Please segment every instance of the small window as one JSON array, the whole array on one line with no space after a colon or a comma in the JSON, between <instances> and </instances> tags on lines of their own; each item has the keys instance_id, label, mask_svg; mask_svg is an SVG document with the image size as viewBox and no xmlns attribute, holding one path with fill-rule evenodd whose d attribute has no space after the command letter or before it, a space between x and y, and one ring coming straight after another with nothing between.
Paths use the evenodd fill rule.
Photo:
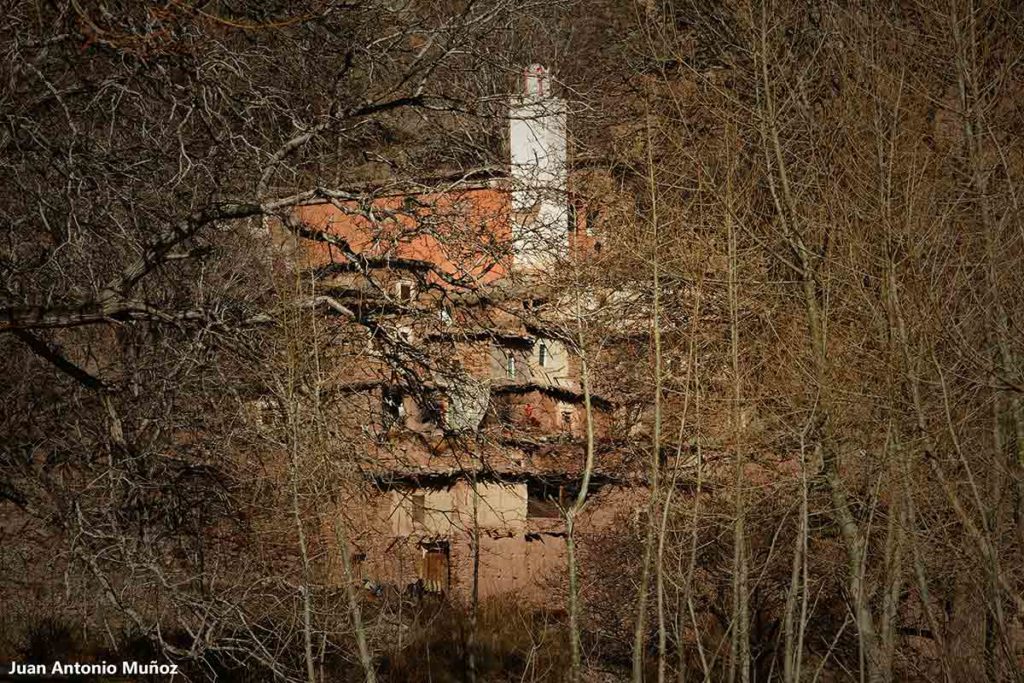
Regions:
<instances>
[{"instance_id":1,"label":"small window","mask_svg":"<svg viewBox=\"0 0 1024 683\"><path fill-rule=\"evenodd\" d=\"M562 410L561 413L562 426L562 430L566 432L571 431L572 417L572 410Z\"/></svg>"},{"instance_id":2,"label":"small window","mask_svg":"<svg viewBox=\"0 0 1024 683\"><path fill-rule=\"evenodd\" d=\"M412 519L414 523L423 524L425 523L425 494L421 493L417 493L411 495L412 508L411 513Z\"/></svg>"},{"instance_id":3,"label":"small window","mask_svg":"<svg viewBox=\"0 0 1024 683\"><path fill-rule=\"evenodd\" d=\"M506 374L509 379L516 379L516 365L515 356L509 353L506 360Z\"/></svg>"},{"instance_id":4,"label":"small window","mask_svg":"<svg viewBox=\"0 0 1024 683\"><path fill-rule=\"evenodd\" d=\"M527 518L558 518L562 515L559 506L562 502L561 487L538 480L527 481Z\"/></svg>"},{"instance_id":5,"label":"small window","mask_svg":"<svg viewBox=\"0 0 1024 683\"><path fill-rule=\"evenodd\" d=\"M544 341L540 341L538 349L538 363L540 367L546 367L548 352L547 346Z\"/></svg>"},{"instance_id":6,"label":"small window","mask_svg":"<svg viewBox=\"0 0 1024 683\"><path fill-rule=\"evenodd\" d=\"M399 301L407 303L413 300L414 294L414 286L412 282L408 281L401 281L396 285L395 292L396 290L396 295Z\"/></svg>"},{"instance_id":7,"label":"small window","mask_svg":"<svg viewBox=\"0 0 1024 683\"><path fill-rule=\"evenodd\" d=\"M500 424L504 425L508 425L512 423L514 417L512 407L508 403L502 402L496 405L494 409L496 417Z\"/></svg>"},{"instance_id":8,"label":"small window","mask_svg":"<svg viewBox=\"0 0 1024 683\"><path fill-rule=\"evenodd\" d=\"M598 211L594 208L588 208L585 215L585 232L588 237L593 237L598 218Z\"/></svg>"},{"instance_id":9,"label":"small window","mask_svg":"<svg viewBox=\"0 0 1024 683\"><path fill-rule=\"evenodd\" d=\"M403 392L398 387L386 387L383 392L382 401L382 405L385 428L389 427L405 417L404 399Z\"/></svg>"},{"instance_id":10,"label":"small window","mask_svg":"<svg viewBox=\"0 0 1024 683\"><path fill-rule=\"evenodd\" d=\"M422 409L422 420L427 423L431 423L437 427L442 427L446 424L448 409L447 398L442 395L435 394L427 399Z\"/></svg>"}]
</instances>

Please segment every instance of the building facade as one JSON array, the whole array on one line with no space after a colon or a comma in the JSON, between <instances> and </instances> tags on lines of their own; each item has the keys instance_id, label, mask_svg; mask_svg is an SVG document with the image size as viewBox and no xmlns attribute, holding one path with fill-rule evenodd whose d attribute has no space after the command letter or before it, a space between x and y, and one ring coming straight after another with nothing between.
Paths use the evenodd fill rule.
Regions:
<instances>
[{"instance_id":1,"label":"building facade","mask_svg":"<svg viewBox=\"0 0 1024 683\"><path fill-rule=\"evenodd\" d=\"M577 495L584 463L588 419L592 422L599 455L591 501L580 527L598 534L633 504L634 493L611 444L616 407L594 394L588 416L569 324L550 313L560 294L549 282L554 271L595 248L585 216L570 192L566 102L555 96L547 70L535 64L523 71L522 93L509 104L509 167L499 171L438 178L409 187L372 189L369 197L334 193L296 208L290 245L297 269L315 279L317 300L340 331L355 320L361 333L339 332L330 367L333 424L340 448L349 448L370 491L341 500L335 513L354 531L349 542L353 569L366 584L465 597L475 583L481 597L510 592L537 599L559 589L565 576L565 509Z\"/></svg>"}]
</instances>

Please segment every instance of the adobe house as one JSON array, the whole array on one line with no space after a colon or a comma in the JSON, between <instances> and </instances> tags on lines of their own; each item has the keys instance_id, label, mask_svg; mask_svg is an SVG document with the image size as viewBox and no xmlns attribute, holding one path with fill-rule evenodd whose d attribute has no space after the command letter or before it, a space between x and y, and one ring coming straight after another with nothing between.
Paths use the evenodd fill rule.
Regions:
<instances>
[{"instance_id":1,"label":"adobe house","mask_svg":"<svg viewBox=\"0 0 1024 683\"><path fill-rule=\"evenodd\" d=\"M368 332L339 353L331 368L340 440L358 439L366 454L360 475L374 484L371 499L341 504L338 513L354 527L351 554L357 573L370 584L465 597L472 585L475 565L480 597L512 590L538 600L560 584L566 572L563 509L577 493L583 464L586 421L578 363L567 340L538 326L525 312L545 296L544 274L567 259L583 257L596 244L569 188L566 103L554 95L547 70L535 64L523 72L522 93L510 103L508 169L434 179L407 188L371 188L371 200L337 191L295 209L288 239L279 234L302 272L312 274L326 302L325 315L359 320ZM636 504L632 480L607 443L614 423L614 405L600 396L593 396L593 423L600 450L591 503L579 527L609 525L616 511ZM479 561L473 559L473 537L479 538Z\"/></svg>"}]
</instances>

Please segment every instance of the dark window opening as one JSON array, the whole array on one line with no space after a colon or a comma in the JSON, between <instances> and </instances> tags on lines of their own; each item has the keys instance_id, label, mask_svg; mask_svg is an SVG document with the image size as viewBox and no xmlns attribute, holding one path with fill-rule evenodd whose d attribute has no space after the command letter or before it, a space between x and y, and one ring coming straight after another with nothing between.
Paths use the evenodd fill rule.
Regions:
<instances>
[{"instance_id":1,"label":"dark window opening","mask_svg":"<svg viewBox=\"0 0 1024 683\"><path fill-rule=\"evenodd\" d=\"M568 410L561 411L562 427L563 431L570 431L571 427L572 419L572 411Z\"/></svg>"},{"instance_id":2,"label":"dark window opening","mask_svg":"<svg viewBox=\"0 0 1024 683\"><path fill-rule=\"evenodd\" d=\"M561 518L560 506L564 503L564 487L537 480L527 481L527 518Z\"/></svg>"},{"instance_id":3,"label":"dark window opening","mask_svg":"<svg viewBox=\"0 0 1024 683\"><path fill-rule=\"evenodd\" d=\"M594 208L589 208L586 213L585 220L585 229L587 236L593 236L597 221L598 221L598 211Z\"/></svg>"},{"instance_id":4,"label":"dark window opening","mask_svg":"<svg viewBox=\"0 0 1024 683\"><path fill-rule=\"evenodd\" d=\"M514 421L514 416L512 408L508 403L502 402L495 405L495 415L500 424L510 424Z\"/></svg>"},{"instance_id":5,"label":"dark window opening","mask_svg":"<svg viewBox=\"0 0 1024 683\"><path fill-rule=\"evenodd\" d=\"M540 341L538 349L538 363L540 367L545 367L547 359L547 347L544 341Z\"/></svg>"},{"instance_id":6,"label":"dark window opening","mask_svg":"<svg viewBox=\"0 0 1024 683\"><path fill-rule=\"evenodd\" d=\"M414 288L412 283L407 281L402 281L397 284L396 289L398 299L403 302L410 302L413 297Z\"/></svg>"},{"instance_id":7,"label":"dark window opening","mask_svg":"<svg viewBox=\"0 0 1024 683\"><path fill-rule=\"evenodd\" d=\"M382 399L382 406L384 426L388 428L401 420L405 415L404 402L404 394L400 388L396 387L386 387L383 392Z\"/></svg>"},{"instance_id":8,"label":"dark window opening","mask_svg":"<svg viewBox=\"0 0 1024 683\"><path fill-rule=\"evenodd\" d=\"M445 396L440 396L436 395L428 397L422 410L422 419L425 423L429 423L441 427L445 425L447 417L447 402Z\"/></svg>"}]
</instances>

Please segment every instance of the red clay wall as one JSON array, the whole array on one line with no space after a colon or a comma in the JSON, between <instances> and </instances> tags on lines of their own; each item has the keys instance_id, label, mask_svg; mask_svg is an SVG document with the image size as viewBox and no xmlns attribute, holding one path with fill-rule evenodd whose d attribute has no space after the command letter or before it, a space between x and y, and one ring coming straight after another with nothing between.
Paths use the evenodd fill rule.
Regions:
<instances>
[{"instance_id":1,"label":"red clay wall","mask_svg":"<svg viewBox=\"0 0 1024 683\"><path fill-rule=\"evenodd\" d=\"M510 195L505 189L486 187L431 194L389 196L377 199L367 208L355 202L309 204L296 207L295 216L311 228L345 239L354 251L368 257L391 257L426 261L436 265L445 273L459 278L468 276L480 279L478 284L485 284L506 276L511 258ZM303 247L305 267L348 262L339 248L322 242L306 242ZM432 276L431 281L444 285L440 279Z\"/></svg>"}]
</instances>

